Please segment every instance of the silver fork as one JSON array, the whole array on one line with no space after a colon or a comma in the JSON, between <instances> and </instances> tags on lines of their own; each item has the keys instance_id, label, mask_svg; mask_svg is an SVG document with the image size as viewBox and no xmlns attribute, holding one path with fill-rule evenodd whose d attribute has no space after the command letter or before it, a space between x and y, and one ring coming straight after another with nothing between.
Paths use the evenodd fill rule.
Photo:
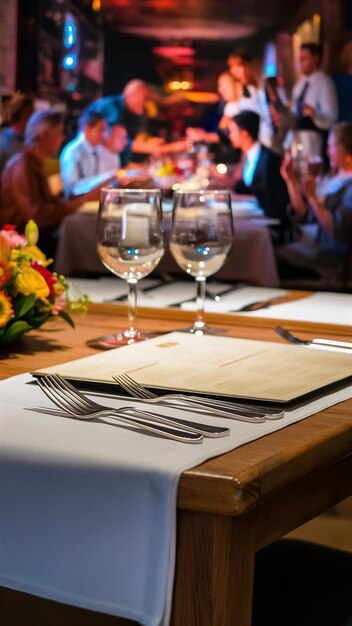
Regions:
<instances>
[{"instance_id":1,"label":"silver fork","mask_svg":"<svg viewBox=\"0 0 352 626\"><path fill-rule=\"evenodd\" d=\"M241 404L222 401L195 396L176 393L159 396L148 390L125 373L112 377L116 382L131 395L148 403L155 404L167 405L199 412L206 412L210 414L253 423L261 423L269 419L281 419L284 415L283 411L270 411L246 407Z\"/></svg>"},{"instance_id":2,"label":"silver fork","mask_svg":"<svg viewBox=\"0 0 352 626\"><path fill-rule=\"evenodd\" d=\"M163 416L131 407L123 407L116 409L101 405L92 401L78 391L64 379L60 376L55 374L37 378L38 385L49 399L57 406L73 417L84 420L92 420L101 417L107 417L137 428L142 432L156 434L163 437L186 443L201 443L203 439L203 435L190 427L178 427L177 424L168 425L172 422Z\"/></svg>"},{"instance_id":3,"label":"silver fork","mask_svg":"<svg viewBox=\"0 0 352 626\"><path fill-rule=\"evenodd\" d=\"M328 339L316 338L309 340L305 340L301 339L294 335L289 331L285 329L278 325L274 329L277 334L284 339L289 342L293 344L300 345L318 345L322 346L348 349L352 349L352 343L345 342Z\"/></svg>"},{"instance_id":4,"label":"silver fork","mask_svg":"<svg viewBox=\"0 0 352 626\"><path fill-rule=\"evenodd\" d=\"M125 407L121 409L114 409L97 403L88 398L80 392L64 378L58 374L47 377L41 377L46 380L50 380L55 387L64 390L71 401L73 399L86 410L90 410L94 412L101 411L107 411L115 413L120 413L120 411L128 412L132 414L136 413L143 416L149 420L180 429L184 431L195 432L205 437L209 437L213 438L227 436L230 434L230 429L226 427L209 425L199 422L194 422L190 420L173 417L168 417L157 413L153 413L130 407Z\"/></svg>"},{"instance_id":5,"label":"silver fork","mask_svg":"<svg viewBox=\"0 0 352 626\"><path fill-rule=\"evenodd\" d=\"M213 437L211 438L227 436L230 434L230 429L226 427L214 426L198 422L194 422L186 419L171 417L137 409L130 407L125 407L124 410L128 409L131 412L142 413L157 422L175 427L179 429L198 433L206 437ZM113 409L97 403L91 400L79 391L63 377L57 374L51 376L53 376L57 385L64 389L68 393L78 402L84 402L84 406L85 406L94 410L102 410L119 411L122 409Z\"/></svg>"}]
</instances>

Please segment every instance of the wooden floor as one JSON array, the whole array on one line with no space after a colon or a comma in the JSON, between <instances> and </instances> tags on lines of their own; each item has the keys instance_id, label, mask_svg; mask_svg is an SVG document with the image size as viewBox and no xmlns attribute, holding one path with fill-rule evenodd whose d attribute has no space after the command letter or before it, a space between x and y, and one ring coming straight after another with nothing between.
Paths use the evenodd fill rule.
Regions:
<instances>
[{"instance_id":1,"label":"wooden floor","mask_svg":"<svg viewBox=\"0 0 352 626\"><path fill-rule=\"evenodd\" d=\"M288 536L297 539L301 539L317 543L352 553L352 497L336 506L290 533Z\"/></svg>"},{"instance_id":2,"label":"wooden floor","mask_svg":"<svg viewBox=\"0 0 352 626\"><path fill-rule=\"evenodd\" d=\"M0 626L134 626L138 623L77 608L38 598L11 590L0 588ZM289 537L311 541L343 550L352 552L352 497L300 527L291 533Z\"/></svg>"}]
</instances>

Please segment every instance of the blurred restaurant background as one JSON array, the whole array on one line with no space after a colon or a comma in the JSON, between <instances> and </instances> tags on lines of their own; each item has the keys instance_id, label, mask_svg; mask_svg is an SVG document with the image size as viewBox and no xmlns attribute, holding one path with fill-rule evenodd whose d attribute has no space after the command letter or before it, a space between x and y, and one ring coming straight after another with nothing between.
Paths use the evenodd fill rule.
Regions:
<instances>
[{"instance_id":1,"label":"blurred restaurant background","mask_svg":"<svg viewBox=\"0 0 352 626\"><path fill-rule=\"evenodd\" d=\"M0 227L22 233L29 218L37 222L40 233L39 246L53 261L53 269L78 285L95 302L126 301L128 288L102 264L97 252L96 228L101 186L142 189L161 188L166 237L170 237L173 192L227 189L234 223L233 249L222 256L228 260L209 282L205 311L226 313L253 312L248 306L267 309L290 297L286 289L328 291L330 304L312 312L307 296L302 321L351 325L352 253L352 0L101 0L1 0L0 7ZM193 312L195 289L188 270L177 265L166 244L164 256L138 296L142 307L180 306ZM352 552L352 506L349 498L293 532L291 536ZM239 303L235 303L238 287L257 289ZM260 176L255 178L263 154Z\"/></svg>"},{"instance_id":2,"label":"blurred restaurant background","mask_svg":"<svg viewBox=\"0 0 352 626\"><path fill-rule=\"evenodd\" d=\"M206 0L184 3L179 0L149 0L145 2L134 0L81 0L73 2L65 0L12 0L2 4L0 11L1 48L0 95L5 100L17 90L35 96L37 108L59 103L73 119L93 100L102 96L121 92L126 83L133 78L142 79L162 93L182 94L186 98L181 107L183 123L189 125L217 100L216 82L218 75L226 69L228 56L236 48L247 51L253 58L256 76L278 76L288 93L292 88L298 71L297 60L300 44L307 42L323 43L323 70L332 75L338 91L341 119L352 121L351 95L352 67L352 8L349 0L300 0L284 3L279 0L271 0L265 4L252 0L241 4L218 0ZM166 126L172 124L172 116L181 112L170 109L163 120ZM180 123L173 133L181 135L183 129Z\"/></svg>"}]
</instances>

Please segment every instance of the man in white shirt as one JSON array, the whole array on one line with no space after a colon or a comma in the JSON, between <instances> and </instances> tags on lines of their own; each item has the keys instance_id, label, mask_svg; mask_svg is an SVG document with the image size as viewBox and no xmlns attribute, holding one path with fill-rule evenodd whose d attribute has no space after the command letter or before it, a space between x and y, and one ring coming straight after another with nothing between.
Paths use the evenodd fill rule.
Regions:
<instances>
[{"instance_id":1,"label":"man in white shirt","mask_svg":"<svg viewBox=\"0 0 352 626\"><path fill-rule=\"evenodd\" d=\"M295 117L295 132L294 143L304 153L299 156L307 157L323 154L328 131L336 121L338 117L338 106L336 89L330 77L319 69L322 56L322 50L320 45L315 43L306 43L301 46L299 60L302 76L294 86L292 96L293 97L291 110Z\"/></svg>"},{"instance_id":2,"label":"man in white shirt","mask_svg":"<svg viewBox=\"0 0 352 626\"><path fill-rule=\"evenodd\" d=\"M96 187L114 179L120 166L120 160L118 154L107 149L103 144L103 140L105 129L105 122L101 113L93 111L88 107L81 116L79 124L80 129L76 138L64 147L60 157L60 166L64 189L64 194L67 198L85 193Z\"/></svg>"}]
</instances>

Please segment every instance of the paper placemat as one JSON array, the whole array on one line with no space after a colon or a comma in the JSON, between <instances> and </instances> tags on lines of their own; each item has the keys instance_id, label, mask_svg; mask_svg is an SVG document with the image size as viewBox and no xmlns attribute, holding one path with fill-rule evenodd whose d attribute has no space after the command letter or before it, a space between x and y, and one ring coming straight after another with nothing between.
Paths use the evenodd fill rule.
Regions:
<instances>
[{"instance_id":1,"label":"paper placemat","mask_svg":"<svg viewBox=\"0 0 352 626\"><path fill-rule=\"evenodd\" d=\"M28 374L1 381L0 442L0 500L7 503L1 514L2 547L0 555L0 585L61 602L136 620L146 626L168 626L170 621L176 546L176 501L178 480L182 472L206 460L280 429L332 405L352 397L352 387L324 397L294 411L287 412L284 419L255 425L221 418L221 423L231 429L230 437L220 439L206 439L201 445L187 445L138 434L130 430L102 423L84 422L26 410L52 406L37 386L25 384L32 379ZM192 414L192 419L217 424L219 419ZM159 407L157 412L180 416L180 411ZM104 398L104 403L116 407L121 406L121 401Z\"/></svg>"}]
</instances>

